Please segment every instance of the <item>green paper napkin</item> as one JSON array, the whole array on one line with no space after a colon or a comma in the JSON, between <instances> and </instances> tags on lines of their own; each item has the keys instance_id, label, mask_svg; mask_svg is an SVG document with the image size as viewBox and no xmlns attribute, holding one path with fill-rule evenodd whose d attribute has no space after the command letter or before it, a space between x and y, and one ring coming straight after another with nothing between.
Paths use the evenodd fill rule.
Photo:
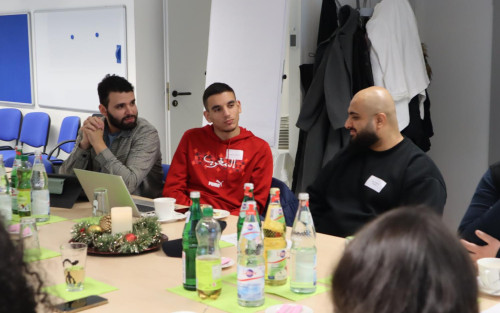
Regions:
<instances>
[{"instance_id":1,"label":"green paper napkin","mask_svg":"<svg viewBox=\"0 0 500 313\"><path fill-rule=\"evenodd\" d=\"M224 248L234 246L234 244L232 244L232 243L220 240L219 242L219 246L220 248Z\"/></svg>"},{"instance_id":2,"label":"green paper napkin","mask_svg":"<svg viewBox=\"0 0 500 313\"><path fill-rule=\"evenodd\" d=\"M92 295L98 295L109 292L114 291L119 289L112 286L98 281L89 277L86 277L84 283L84 290L80 291L72 292L66 291L66 284L64 283L44 288L46 292L59 297L66 301L70 301L86 297Z\"/></svg>"},{"instance_id":3,"label":"green paper napkin","mask_svg":"<svg viewBox=\"0 0 500 313\"><path fill-rule=\"evenodd\" d=\"M67 220L67 219L62 217L51 215L50 214L49 220L44 222L37 222L37 225L44 225L59 222ZM12 214L12 219L10 223L11 224L15 224L20 222L20 218L19 215L15 214L13 216Z\"/></svg>"},{"instance_id":4,"label":"green paper napkin","mask_svg":"<svg viewBox=\"0 0 500 313\"><path fill-rule=\"evenodd\" d=\"M88 217L76 219L72 220L76 223L85 222L87 222L91 224L99 224L99 222L101 218L101 216L98 216L94 217Z\"/></svg>"},{"instance_id":5,"label":"green paper napkin","mask_svg":"<svg viewBox=\"0 0 500 313\"><path fill-rule=\"evenodd\" d=\"M56 257L61 255L60 253L55 251L44 248L40 248L40 249L39 253L35 252L30 249L25 250L23 258L24 262L32 262L45 259Z\"/></svg>"},{"instance_id":6,"label":"green paper napkin","mask_svg":"<svg viewBox=\"0 0 500 313\"><path fill-rule=\"evenodd\" d=\"M265 292L270 294L274 294L278 296L286 298L294 301L298 301L315 295L326 291L330 289L329 287L317 284L316 292L309 294L299 294L295 293L290 290L290 281L288 278L287 284L280 286L271 286L265 285ZM236 273L232 273L222 277L223 282L234 284L237 284L237 277ZM329 279L325 278L320 281L322 281Z\"/></svg>"},{"instance_id":7,"label":"green paper napkin","mask_svg":"<svg viewBox=\"0 0 500 313\"><path fill-rule=\"evenodd\" d=\"M279 286L271 286L265 285L265 292L272 294L295 301L299 301L310 297L324 292L328 290L326 286L316 284L316 290L314 293L306 294L299 294L295 293L290 290L290 279L288 279L287 283L283 285Z\"/></svg>"},{"instance_id":8,"label":"green paper napkin","mask_svg":"<svg viewBox=\"0 0 500 313\"><path fill-rule=\"evenodd\" d=\"M322 278L317 280L317 281L327 285L331 286L332 282L333 276L327 276L329 277Z\"/></svg>"},{"instance_id":9,"label":"green paper napkin","mask_svg":"<svg viewBox=\"0 0 500 313\"><path fill-rule=\"evenodd\" d=\"M265 302L262 306L250 308L246 307L242 307L238 305L237 298L237 289L232 286L226 285L228 284L223 284L221 294L218 299L214 300L201 300L198 296L196 291L188 291L184 289L182 285L177 287L171 288L166 289L171 292L195 301L200 302L227 312L234 312L251 313L265 310L266 308L274 305L281 304L281 302L277 300L267 297L265 297Z\"/></svg>"}]
</instances>

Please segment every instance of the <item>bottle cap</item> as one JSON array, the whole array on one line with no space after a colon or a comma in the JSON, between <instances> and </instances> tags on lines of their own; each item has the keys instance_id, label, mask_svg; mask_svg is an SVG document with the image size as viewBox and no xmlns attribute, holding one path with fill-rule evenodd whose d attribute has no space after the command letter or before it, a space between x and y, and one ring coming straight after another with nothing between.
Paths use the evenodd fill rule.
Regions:
<instances>
[{"instance_id":1,"label":"bottle cap","mask_svg":"<svg viewBox=\"0 0 500 313\"><path fill-rule=\"evenodd\" d=\"M298 198L300 200L309 200L309 194L307 193L299 193Z\"/></svg>"},{"instance_id":2,"label":"bottle cap","mask_svg":"<svg viewBox=\"0 0 500 313\"><path fill-rule=\"evenodd\" d=\"M247 189L247 187L251 189L254 189L254 184L252 183L245 183L244 185L244 189Z\"/></svg>"},{"instance_id":3,"label":"bottle cap","mask_svg":"<svg viewBox=\"0 0 500 313\"><path fill-rule=\"evenodd\" d=\"M200 192L198 191L191 191L190 194L190 198L200 198Z\"/></svg>"},{"instance_id":4,"label":"bottle cap","mask_svg":"<svg viewBox=\"0 0 500 313\"><path fill-rule=\"evenodd\" d=\"M279 194L280 189L276 187L274 187L270 189L270 194L272 195Z\"/></svg>"},{"instance_id":5,"label":"bottle cap","mask_svg":"<svg viewBox=\"0 0 500 313\"><path fill-rule=\"evenodd\" d=\"M202 215L204 216L202 217L213 217L213 210L212 206L208 205L206 206L204 206Z\"/></svg>"}]
</instances>

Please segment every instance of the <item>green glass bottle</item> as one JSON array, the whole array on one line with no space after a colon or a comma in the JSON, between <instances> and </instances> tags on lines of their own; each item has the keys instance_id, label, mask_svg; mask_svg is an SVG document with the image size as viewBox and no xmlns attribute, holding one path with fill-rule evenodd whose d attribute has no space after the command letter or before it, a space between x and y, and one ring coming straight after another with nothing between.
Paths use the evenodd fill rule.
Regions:
<instances>
[{"instance_id":1,"label":"green glass bottle","mask_svg":"<svg viewBox=\"0 0 500 313\"><path fill-rule=\"evenodd\" d=\"M182 236L182 241L183 281L183 287L187 290L196 291L196 251L198 246L198 242L196 236L196 227L201 218L200 197L200 192L196 191L192 191L190 195L192 202L190 209L186 216L187 221L185 224Z\"/></svg>"},{"instance_id":2,"label":"green glass bottle","mask_svg":"<svg viewBox=\"0 0 500 313\"><path fill-rule=\"evenodd\" d=\"M31 165L28 160L28 155L22 155L21 160L21 166L17 170L18 183L17 188L17 199L18 213L20 217L31 216Z\"/></svg>"},{"instance_id":3,"label":"green glass bottle","mask_svg":"<svg viewBox=\"0 0 500 313\"><path fill-rule=\"evenodd\" d=\"M254 197L253 190L254 192L254 187L253 183L245 183L244 186L244 197L240 208L239 217L237 223L237 237L238 241L239 241L241 230L246 216L247 204L248 201L254 201Z\"/></svg>"}]
</instances>

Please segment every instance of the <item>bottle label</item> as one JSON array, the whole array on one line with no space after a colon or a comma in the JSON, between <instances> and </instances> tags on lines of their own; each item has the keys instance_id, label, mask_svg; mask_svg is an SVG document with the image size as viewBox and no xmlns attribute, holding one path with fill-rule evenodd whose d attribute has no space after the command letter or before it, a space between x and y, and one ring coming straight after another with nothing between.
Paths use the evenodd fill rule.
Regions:
<instances>
[{"instance_id":1,"label":"bottle label","mask_svg":"<svg viewBox=\"0 0 500 313\"><path fill-rule=\"evenodd\" d=\"M277 221L285 223L285 221L283 211L281 206L272 206L271 208L270 217L273 221Z\"/></svg>"},{"instance_id":2,"label":"bottle label","mask_svg":"<svg viewBox=\"0 0 500 313\"><path fill-rule=\"evenodd\" d=\"M311 288L316 286L317 276L316 265L317 267L317 255L315 254L311 255L305 254L301 256L299 251L292 257L293 267L293 271L292 278L290 283L296 288Z\"/></svg>"},{"instance_id":3,"label":"bottle label","mask_svg":"<svg viewBox=\"0 0 500 313\"><path fill-rule=\"evenodd\" d=\"M31 212L31 193L29 189L18 189L17 201L18 209L19 212Z\"/></svg>"},{"instance_id":4,"label":"bottle label","mask_svg":"<svg viewBox=\"0 0 500 313\"><path fill-rule=\"evenodd\" d=\"M272 280L282 280L287 278L286 257L286 249L280 249L276 250L268 249L267 252L267 279Z\"/></svg>"},{"instance_id":5,"label":"bottle label","mask_svg":"<svg viewBox=\"0 0 500 313\"><path fill-rule=\"evenodd\" d=\"M245 203L244 201L241 205L239 216L239 217L244 219L246 215L247 205L246 201Z\"/></svg>"},{"instance_id":6,"label":"bottle label","mask_svg":"<svg viewBox=\"0 0 500 313\"><path fill-rule=\"evenodd\" d=\"M238 265L237 278L238 298L245 301L256 301L261 300L264 296L264 288L265 282L264 277L265 267L264 265L260 266L248 267Z\"/></svg>"},{"instance_id":7,"label":"bottle label","mask_svg":"<svg viewBox=\"0 0 500 313\"><path fill-rule=\"evenodd\" d=\"M32 214L35 215L48 215L50 211L50 196L48 188L43 190L32 190Z\"/></svg>"},{"instance_id":8,"label":"bottle label","mask_svg":"<svg viewBox=\"0 0 500 313\"><path fill-rule=\"evenodd\" d=\"M258 237L260 233L259 224L256 222L249 222L251 223L245 222L242 229L241 236L242 236L248 240L253 240Z\"/></svg>"},{"instance_id":9,"label":"bottle label","mask_svg":"<svg viewBox=\"0 0 500 313\"><path fill-rule=\"evenodd\" d=\"M221 271L221 258L211 259L196 257L196 289L204 291L213 291L218 290L222 288Z\"/></svg>"}]
</instances>

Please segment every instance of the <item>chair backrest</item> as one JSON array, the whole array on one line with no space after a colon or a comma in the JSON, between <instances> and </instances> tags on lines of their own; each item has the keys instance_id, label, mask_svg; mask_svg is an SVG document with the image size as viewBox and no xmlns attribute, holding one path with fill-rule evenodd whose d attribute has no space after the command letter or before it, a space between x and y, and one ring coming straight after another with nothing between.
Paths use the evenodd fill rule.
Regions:
<instances>
[{"instance_id":1,"label":"chair backrest","mask_svg":"<svg viewBox=\"0 0 500 313\"><path fill-rule=\"evenodd\" d=\"M0 110L0 140L5 141L9 141L16 140L16 144L19 137L20 130L22 122L22 114L20 110L15 108L5 108Z\"/></svg>"},{"instance_id":2,"label":"chair backrest","mask_svg":"<svg viewBox=\"0 0 500 313\"><path fill-rule=\"evenodd\" d=\"M272 179L271 187L275 187L280 189L280 201L283 211L285 217L286 225L292 227L298 207L299 201L295 195L284 182L274 177ZM267 212L268 203L266 203L266 210ZM269 203L269 198L268 201Z\"/></svg>"},{"instance_id":3,"label":"chair backrest","mask_svg":"<svg viewBox=\"0 0 500 313\"><path fill-rule=\"evenodd\" d=\"M76 116L68 116L63 119L59 132L58 143L69 140L76 140L80 126L80 117ZM59 146L59 148L67 153L71 153L74 147L75 142L69 142Z\"/></svg>"},{"instance_id":4,"label":"chair backrest","mask_svg":"<svg viewBox=\"0 0 500 313\"><path fill-rule=\"evenodd\" d=\"M47 113L43 112L30 112L25 115L24 118L19 139L20 142L36 148L43 147L43 152L45 152L46 147L48 139L50 127L50 117Z\"/></svg>"},{"instance_id":5,"label":"chair backrest","mask_svg":"<svg viewBox=\"0 0 500 313\"><path fill-rule=\"evenodd\" d=\"M167 175L169 170L170 165L168 164L162 164L163 172L163 182L167 181L166 180Z\"/></svg>"}]
</instances>

